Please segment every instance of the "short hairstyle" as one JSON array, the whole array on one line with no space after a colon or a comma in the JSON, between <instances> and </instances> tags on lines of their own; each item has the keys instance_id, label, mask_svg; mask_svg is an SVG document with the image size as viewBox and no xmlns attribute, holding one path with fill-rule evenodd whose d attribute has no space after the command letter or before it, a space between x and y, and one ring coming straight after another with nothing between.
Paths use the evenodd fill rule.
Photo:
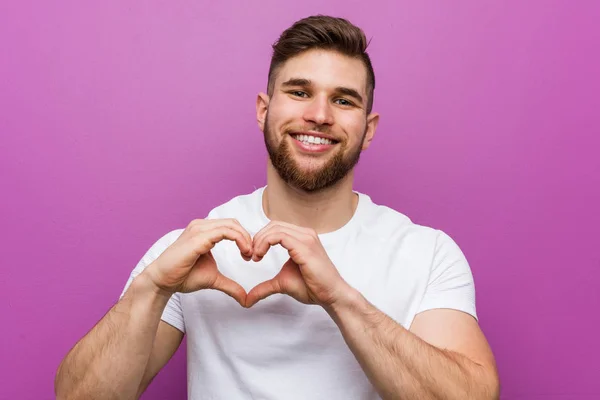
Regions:
<instances>
[{"instance_id":1,"label":"short hairstyle","mask_svg":"<svg viewBox=\"0 0 600 400\"><path fill-rule=\"evenodd\" d=\"M268 77L268 94L272 95L274 87L275 77L280 67L288 60L308 50L316 49L331 50L350 57L360 59L365 66L367 74L367 115L371 112L373 104L373 94L375 86L375 77L370 58L366 51L369 43L363 31L345 19L321 15L316 15L299 20L281 34L279 38L272 46L273 50Z\"/></svg>"}]
</instances>

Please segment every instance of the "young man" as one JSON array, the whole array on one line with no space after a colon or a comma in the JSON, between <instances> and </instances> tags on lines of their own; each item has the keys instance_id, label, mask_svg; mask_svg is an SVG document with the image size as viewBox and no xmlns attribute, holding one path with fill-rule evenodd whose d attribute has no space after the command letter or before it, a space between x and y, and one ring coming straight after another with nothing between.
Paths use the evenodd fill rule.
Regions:
<instances>
[{"instance_id":1,"label":"young man","mask_svg":"<svg viewBox=\"0 0 600 400\"><path fill-rule=\"evenodd\" d=\"M185 230L172 231L153 245L132 273L121 299L107 314L65 357L56 376L56 390L58 399L109 398L137 398L174 353L187 332L189 399L476 399L498 399L499 386L494 358L476 320L474 285L470 269L459 247L443 232L414 224L397 211L373 203L367 195L353 191L353 170L361 152L370 146L380 117L371 111L375 82L364 33L346 20L320 16L303 19L284 32L275 45L266 93L257 95L257 119L268 149L267 186L214 208L206 219L192 221Z\"/></svg>"}]
</instances>

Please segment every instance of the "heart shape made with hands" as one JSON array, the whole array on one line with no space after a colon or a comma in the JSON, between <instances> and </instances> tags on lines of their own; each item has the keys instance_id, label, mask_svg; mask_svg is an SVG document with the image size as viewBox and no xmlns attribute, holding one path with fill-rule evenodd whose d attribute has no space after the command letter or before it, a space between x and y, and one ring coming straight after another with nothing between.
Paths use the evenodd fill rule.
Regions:
<instances>
[{"instance_id":1,"label":"heart shape made with hands","mask_svg":"<svg viewBox=\"0 0 600 400\"><path fill-rule=\"evenodd\" d=\"M148 270L149 275L159 288L169 292L190 292L202 289L213 289L221 291L232 297L244 307L249 308L261 300L275 293L286 294L304 304L318 304L325 306L332 304L348 287L329 258L317 234L314 230L278 221L271 221L253 237L234 219L222 219L220 220L195 220L191 222L178 239L161 254ZM257 285L247 293L242 286L220 272L211 250L216 244L225 239L235 242L244 260L260 262L272 246L280 245L287 250L290 257L275 276Z\"/></svg>"},{"instance_id":2,"label":"heart shape made with hands","mask_svg":"<svg viewBox=\"0 0 600 400\"><path fill-rule=\"evenodd\" d=\"M323 305L333 302L335 295L343 280L328 256L318 237L317 233L312 229L299 227L292 224L276 221L272 221L258 232L252 240L252 251L251 260L257 262L261 261L272 246L280 245L287 250L290 257L283 265L280 271L272 278L257 285L247 293L244 306L248 308L265 298L276 293L289 295L298 301L305 304L319 304Z\"/></svg>"}]
</instances>

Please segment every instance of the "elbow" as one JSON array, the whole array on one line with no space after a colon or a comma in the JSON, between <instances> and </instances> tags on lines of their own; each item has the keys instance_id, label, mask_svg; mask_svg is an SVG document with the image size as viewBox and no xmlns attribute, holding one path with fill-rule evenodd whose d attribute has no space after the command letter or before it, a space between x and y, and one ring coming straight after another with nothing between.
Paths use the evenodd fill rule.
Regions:
<instances>
[{"instance_id":1,"label":"elbow","mask_svg":"<svg viewBox=\"0 0 600 400\"><path fill-rule=\"evenodd\" d=\"M72 381L69 380L69 375L68 368L65 364L66 357L61 363L58 368L55 376L54 383L54 391L56 400L71 400L79 398L83 398L75 393L79 391Z\"/></svg>"},{"instance_id":2,"label":"elbow","mask_svg":"<svg viewBox=\"0 0 600 400\"><path fill-rule=\"evenodd\" d=\"M500 400L500 383L498 379L492 387L491 393L490 400Z\"/></svg>"},{"instance_id":3,"label":"elbow","mask_svg":"<svg viewBox=\"0 0 600 400\"><path fill-rule=\"evenodd\" d=\"M482 399L489 400L500 400L500 387L499 383L494 385L489 387L489 388L486 394Z\"/></svg>"},{"instance_id":4,"label":"elbow","mask_svg":"<svg viewBox=\"0 0 600 400\"><path fill-rule=\"evenodd\" d=\"M57 369L54 380L54 390L55 396L57 399L64 399L65 397L62 392L61 379L61 373L63 362L61 362Z\"/></svg>"},{"instance_id":5,"label":"elbow","mask_svg":"<svg viewBox=\"0 0 600 400\"><path fill-rule=\"evenodd\" d=\"M490 373L485 386L485 394L481 398L484 400L500 400L500 393L501 389L499 377L495 370Z\"/></svg>"},{"instance_id":6,"label":"elbow","mask_svg":"<svg viewBox=\"0 0 600 400\"><path fill-rule=\"evenodd\" d=\"M486 367L478 363L478 368L470 374L470 383L468 389L461 395L465 398L481 400L500 400L500 390L501 392L500 382L497 370L494 366Z\"/></svg>"},{"instance_id":7,"label":"elbow","mask_svg":"<svg viewBox=\"0 0 600 400\"><path fill-rule=\"evenodd\" d=\"M63 371L63 367L64 359L59 366L56 373L54 381L54 390L55 396L57 400L65 400L69 397L68 396L64 387Z\"/></svg>"}]
</instances>

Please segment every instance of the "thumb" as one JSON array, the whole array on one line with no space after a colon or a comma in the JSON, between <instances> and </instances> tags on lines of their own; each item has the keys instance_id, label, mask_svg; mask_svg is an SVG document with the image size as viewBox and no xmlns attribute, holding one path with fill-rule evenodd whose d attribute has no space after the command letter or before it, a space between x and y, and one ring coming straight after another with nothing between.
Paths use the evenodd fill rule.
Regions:
<instances>
[{"instance_id":1,"label":"thumb","mask_svg":"<svg viewBox=\"0 0 600 400\"><path fill-rule=\"evenodd\" d=\"M225 293L235 299L241 306L245 305L247 296L246 292L241 285L231 279L226 277L219 272L211 288Z\"/></svg>"},{"instance_id":2,"label":"thumb","mask_svg":"<svg viewBox=\"0 0 600 400\"><path fill-rule=\"evenodd\" d=\"M247 295L245 305L246 308L250 308L259 301L264 299L268 297L273 294L280 293L282 292L280 283L279 278L279 274L273 278L269 280L263 282L254 287Z\"/></svg>"}]
</instances>

